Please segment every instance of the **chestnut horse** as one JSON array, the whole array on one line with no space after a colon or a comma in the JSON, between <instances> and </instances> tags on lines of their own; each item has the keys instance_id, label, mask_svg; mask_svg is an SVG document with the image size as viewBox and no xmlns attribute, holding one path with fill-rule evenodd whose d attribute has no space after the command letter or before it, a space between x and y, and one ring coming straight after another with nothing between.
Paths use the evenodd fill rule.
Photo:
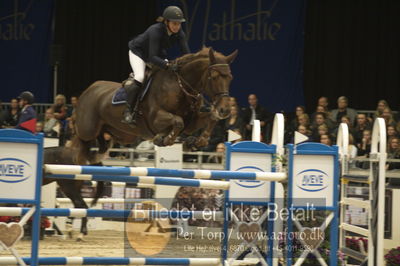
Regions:
<instances>
[{"instance_id":1,"label":"chestnut horse","mask_svg":"<svg viewBox=\"0 0 400 266\"><path fill-rule=\"evenodd\" d=\"M199 52L182 56L176 60L179 66L179 71L175 72L157 68L153 71L151 87L140 103L136 126L127 125L121 122L125 105L112 105L112 98L117 89L121 87L121 83L106 81L96 81L85 90L80 97L75 114L75 120L76 138L74 142L80 150L78 157L78 163L83 165L87 161L94 164L96 159L89 149L97 142L100 154L106 152L109 147L103 137L104 132L111 134L116 142L123 144L133 143L137 137L148 140L152 139L155 145L162 146L172 145L177 137L182 133L190 135L201 128L202 132L192 143L197 147L207 146L209 137L217 121L228 117L230 113L229 94L229 88L232 78L230 65L237 55L237 50L228 56L216 52L211 48L203 47ZM200 108L203 103L203 96L207 96L210 100L211 108L210 112L200 112Z\"/></svg>"}]
</instances>

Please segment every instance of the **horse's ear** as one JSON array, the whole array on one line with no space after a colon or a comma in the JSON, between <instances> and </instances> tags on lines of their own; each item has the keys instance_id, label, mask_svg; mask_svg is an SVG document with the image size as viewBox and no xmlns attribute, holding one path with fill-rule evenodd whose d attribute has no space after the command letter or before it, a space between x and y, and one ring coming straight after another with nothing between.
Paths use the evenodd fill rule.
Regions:
<instances>
[{"instance_id":1,"label":"horse's ear","mask_svg":"<svg viewBox=\"0 0 400 266\"><path fill-rule=\"evenodd\" d=\"M233 62L236 57L238 53L238 52L237 48L235 51L226 57L227 63L230 64Z\"/></svg>"},{"instance_id":2,"label":"horse's ear","mask_svg":"<svg viewBox=\"0 0 400 266\"><path fill-rule=\"evenodd\" d=\"M211 65L216 63L216 60L214 55L214 51L211 47L209 50L209 54L210 64Z\"/></svg>"}]
</instances>

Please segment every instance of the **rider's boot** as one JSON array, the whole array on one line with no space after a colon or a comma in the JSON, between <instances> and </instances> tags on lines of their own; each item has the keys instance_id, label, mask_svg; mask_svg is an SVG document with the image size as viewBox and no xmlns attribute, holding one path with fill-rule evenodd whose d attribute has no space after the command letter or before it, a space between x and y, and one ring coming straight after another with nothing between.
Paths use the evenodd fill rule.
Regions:
<instances>
[{"instance_id":1,"label":"rider's boot","mask_svg":"<svg viewBox=\"0 0 400 266\"><path fill-rule=\"evenodd\" d=\"M124 111L122 123L132 124L136 124L136 122L133 116L134 109L133 111L132 108L131 103L136 102L135 109L137 109L138 104L136 104L140 101L136 100L136 99L141 91L142 85L141 83L135 80L134 80L132 84L125 87L125 88L127 92L127 97L126 108Z\"/></svg>"},{"instance_id":2,"label":"rider's boot","mask_svg":"<svg viewBox=\"0 0 400 266\"><path fill-rule=\"evenodd\" d=\"M135 105L133 109L133 111L131 115L132 119L131 117L131 123L136 125L136 119L138 111L139 104L140 100L138 99L137 98Z\"/></svg>"}]
</instances>

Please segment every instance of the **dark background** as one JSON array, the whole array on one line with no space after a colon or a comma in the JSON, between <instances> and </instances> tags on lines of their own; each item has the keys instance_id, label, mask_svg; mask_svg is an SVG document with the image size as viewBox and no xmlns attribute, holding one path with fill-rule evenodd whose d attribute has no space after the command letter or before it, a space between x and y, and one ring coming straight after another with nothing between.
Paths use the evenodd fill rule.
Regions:
<instances>
[{"instance_id":1,"label":"dark background","mask_svg":"<svg viewBox=\"0 0 400 266\"><path fill-rule=\"evenodd\" d=\"M346 95L350 100L350 106L359 109L375 109L378 99L386 99L394 110L399 109L400 79L399 31L400 19L400 0L307 0L304 31L304 66L303 71L305 104L309 112L313 112L318 97L323 95L329 97L331 108L335 108L337 96ZM120 81L125 79L130 70L127 53L127 43L130 38L146 29L161 12L159 2L154 0L144 1L121 0L112 2L103 0L90 1L70 0L57 0L55 7L55 31L52 60L60 61L59 83L58 92L64 94L68 97L79 94L94 81L98 79ZM245 105L248 99L239 99L240 105ZM235 63L241 64L240 55ZM241 73L233 73L237 78Z\"/></svg>"}]
</instances>

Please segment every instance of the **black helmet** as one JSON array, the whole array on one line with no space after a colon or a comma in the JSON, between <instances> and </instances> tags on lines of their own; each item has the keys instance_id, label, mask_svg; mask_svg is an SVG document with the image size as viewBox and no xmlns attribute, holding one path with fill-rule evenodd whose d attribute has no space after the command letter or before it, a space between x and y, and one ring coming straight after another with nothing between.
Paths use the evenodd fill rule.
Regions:
<instances>
[{"instance_id":1,"label":"black helmet","mask_svg":"<svg viewBox=\"0 0 400 266\"><path fill-rule=\"evenodd\" d=\"M29 91L25 91L23 92L19 95L18 99L22 99L27 101L29 103L27 104L32 104L34 101L34 95Z\"/></svg>"},{"instance_id":2,"label":"black helmet","mask_svg":"<svg viewBox=\"0 0 400 266\"><path fill-rule=\"evenodd\" d=\"M177 22L185 22L186 20L184 18L182 10L179 7L175 6L168 6L164 11L162 17L167 20Z\"/></svg>"}]
</instances>

